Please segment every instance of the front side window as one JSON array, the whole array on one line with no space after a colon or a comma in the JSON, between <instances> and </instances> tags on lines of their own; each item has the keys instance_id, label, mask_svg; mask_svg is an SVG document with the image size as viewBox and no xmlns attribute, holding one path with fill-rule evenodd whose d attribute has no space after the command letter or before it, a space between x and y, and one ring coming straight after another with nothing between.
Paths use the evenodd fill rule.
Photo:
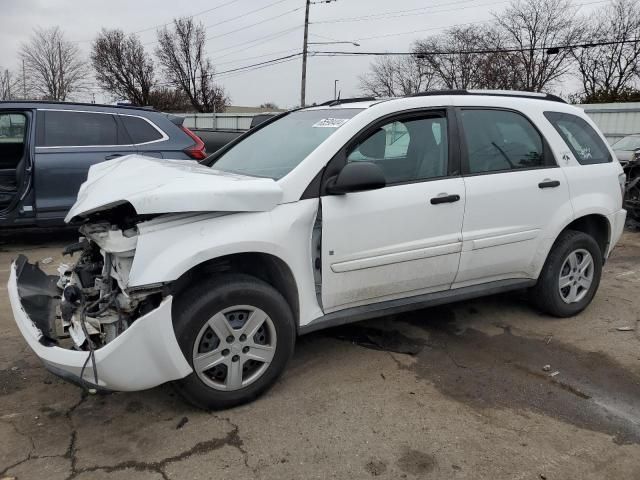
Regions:
<instances>
[{"instance_id":1,"label":"front side window","mask_svg":"<svg viewBox=\"0 0 640 480\"><path fill-rule=\"evenodd\" d=\"M467 171L472 174L540 167L545 165L543 140L538 132L526 118L515 112L498 110L464 109L460 113L467 152Z\"/></svg>"},{"instance_id":2,"label":"front side window","mask_svg":"<svg viewBox=\"0 0 640 480\"><path fill-rule=\"evenodd\" d=\"M44 116L44 122L38 121L37 146L45 147L62 146L114 146L124 142L119 142L117 122L114 115L108 114L67 111L38 111L38 117Z\"/></svg>"},{"instance_id":3,"label":"front side window","mask_svg":"<svg viewBox=\"0 0 640 480\"><path fill-rule=\"evenodd\" d=\"M272 178L277 180L285 176L297 166L323 142L362 109L330 108L331 109L305 110L292 112L256 131L221 155L211 166L213 169L246 175Z\"/></svg>"},{"instance_id":4,"label":"front side window","mask_svg":"<svg viewBox=\"0 0 640 480\"><path fill-rule=\"evenodd\" d=\"M422 118L411 117L407 119L392 121L381 126L361 140L348 152L347 162L367 161L377 164L383 170L388 184L399 183L441 177L445 176L447 171L448 147L447 136L446 117L438 115L432 115Z\"/></svg>"},{"instance_id":5,"label":"front side window","mask_svg":"<svg viewBox=\"0 0 640 480\"><path fill-rule=\"evenodd\" d=\"M572 152L577 161L583 165L602 163L607 163L612 161L609 151L604 142L593 128L583 119L577 116L571 114L556 112L545 112L544 114L560 135Z\"/></svg>"}]
</instances>

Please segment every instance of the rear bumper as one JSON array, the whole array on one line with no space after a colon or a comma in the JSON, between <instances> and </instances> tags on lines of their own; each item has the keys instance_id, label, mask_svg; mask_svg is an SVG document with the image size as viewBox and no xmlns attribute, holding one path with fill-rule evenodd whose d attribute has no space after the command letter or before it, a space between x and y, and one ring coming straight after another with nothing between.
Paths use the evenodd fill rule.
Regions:
<instances>
[{"instance_id":1,"label":"rear bumper","mask_svg":"<svg viewBox=\"0 0 640 480\"><path fill-rule=\"evenodd\" d=\"M8 285L9 298L17 326L30 347L50 371L70 381L91 385L104 390L134 391L150 388L166 382L187 376L192 370L181 351L174 334L171 316L172 296L167 296L156 309L139 318L125 331L111 342L94 351L99 382L95 385L92 364L88 362L81 380L81 372L90 352L62 348L56 344L54 323L56 306L60 293L56 288L53 278L48 276L37 267L28 263L26 257L21 255L12 265Z\"/></svg>"},{"instance_id":2,"label":"rear bumper","mask_svg":"<svg viewBox=\"0 0 640 480\"><path fill-rule=\"evenodd\" d=\"M608 216L609 223L611 226L611 236L609 245L607 253L607 258L615 246L618 242L621 236L624 229L627 213L626 209L620 209L620 210L611 215Z\"/></svg>"}]
</instances>

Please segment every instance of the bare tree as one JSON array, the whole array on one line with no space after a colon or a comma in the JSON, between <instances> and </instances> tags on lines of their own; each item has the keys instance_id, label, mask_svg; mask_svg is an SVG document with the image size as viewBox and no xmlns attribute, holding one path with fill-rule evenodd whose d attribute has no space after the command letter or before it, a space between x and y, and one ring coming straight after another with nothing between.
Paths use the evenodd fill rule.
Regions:
<instances>
[{"instance_id":1,"label":"bare tree","mask_svg":"<svg viewBox=\"0 0 640 480\"><path fill-rule=\"evenodd\" d=\"M190 100L182 90L174 88L164 87L160 87L152 90L149 95L149 105L154 107L157 110L165 112L184 112L189 111L192 107Z\"/></svg>"},{"instance_id":2,"label":"bare tree","mask_svg":"<svg viewBox=\"0 0 640 480\"><path fill-rule=\"evenodd\" d=\"M106 91L120 98L126 99L135 105L144 106L150 104L150 94L154 84L154 67L152 58L146 53L142 44L136 35L126 35L120 30L109 30L103 29L92 45L91 59L98 83Z\"/></svg>"},{"instance_id":3,"label":"bare tree","mask_svg":"<svg viewBox=\"0 0 640 480\"><path fill-rule=\"evenodd\" d=\"M594 16L593 26L587 30L587 36L597 41L621 42L608 45L592 46L586 44L584 48L574 50L573 54L576 60L580 77L582 82L584 101L589 102L601 99L608 101L615 101L627 97L629 91L633 88L634 78L640 74L640 42L621 43L625 41L640 38L640 4L635 0L615 0L613 3L597 11Z\"/></svg>"},{"instance_id":4,"label":"bare tree","mask_svg":"<svg viewBox=\"0 0 640 480\"><path fill-rule=\"evenodd\" d=\"M73 93L81 89L88 73L85 62L82 61L78 47L72 42L65 40L63 33L58 26L48 29L36 29L28 43L21 44L20 57L24 62L28 89L33 96L51 100L64 101Z\"/></svg>"},{"instance_id":5,"label":"bare tree","mask_svg":"<svg viewBox=\"0 0 640 480\"><path fill-rule=\"evenodd\" d=\"M213 65L204 50L206 40L204 27L201 23L196 24L191 16L174 20L172 29L165 27L158 31L158 40L159 44L156 54L170 84L184 92L195 109L200 112L224 111L229 101L222 87L214 83L212 78L215 72Z\"/></svg>"},{"instance_id":6,"label":"bare tree","mask_svg":"<svg viewBox=\"0 0 640 480\"><path fill-rule=\"evenodd\" d=\"M573 44L579 40L584 29L584 24L576 14L576 10L569 0L513 0L509 7L502 13L494 16L497 24L507 42L520 50L518 54L520 62L519 70L521 89L539 92L565 75L571 67L572 59L570 49L555 49L555 47Z\"/></svg>"},{"instance_id":7,"label":"bare tree","mask_svg":"<svg viewBox=\"0 0 640 480\"><path fill-rule=\"evenodd\" d=\"M481 69L480 54L473 53L482 49L483 32L477 26L468 26L466 27L454 27L437 36L431 37L416 43L415 50L418 56L426 61L433 69L445 88L456 89L479 88Z\"/></svg>"},{"instance_id":8,"label":"bare tree","mask_svg":"<svg viewBox=\"0 0 640 480\"><path fill-rule=\"evenodd\" d=\"M270 109L278 110L276 109L280 108L273 102L265 102L260 105L259 108Z\"/></svg>"},{"instance_id":9,"label":"bare tree","mask_svg":"<svg viewBox=\"0 0 640 480\"><path fill-rule=\"evenodd\" d=\"M12 100L17 98L21 95L20 88L21 83L18 78L14 76L12 72L7 69L3 70L0 69L0 100Z\"/></svg>"},{"instance_id":10,"label":"bare tree","mask_svg":"<svg viewBox=\"0 0 640 480\"><path fill-rule=\"evenodd\" d=\"M359 77L362 94L380 97L393 97L417 93L435 88L435 75L429 64L416 56L407 56L398 58L382 57L371 63L369 72Z\"/></svg>"}]
</instances>

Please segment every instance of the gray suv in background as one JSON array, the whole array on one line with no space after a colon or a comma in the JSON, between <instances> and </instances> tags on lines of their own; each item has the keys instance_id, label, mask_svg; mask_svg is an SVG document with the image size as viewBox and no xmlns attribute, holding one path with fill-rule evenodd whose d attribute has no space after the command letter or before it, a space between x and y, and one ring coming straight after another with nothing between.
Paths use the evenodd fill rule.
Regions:
<instances>
[{"instance_id":1,"label":"gray suv in background","mask_svg":"<svg viewBox=\"0 0 640 480\"><path fill-rule=\"evenodd\" d=\"M0 101L0 227L17 226L43 226L62 225L65 215L75 201L80 185L86 180L89 167L94 164L131 154L139 154L152 157L191 160L200 160L206 157L205 145L198 137L182 125L182 118L142 108L73 103Z\"/></svg>"}]
</instances>

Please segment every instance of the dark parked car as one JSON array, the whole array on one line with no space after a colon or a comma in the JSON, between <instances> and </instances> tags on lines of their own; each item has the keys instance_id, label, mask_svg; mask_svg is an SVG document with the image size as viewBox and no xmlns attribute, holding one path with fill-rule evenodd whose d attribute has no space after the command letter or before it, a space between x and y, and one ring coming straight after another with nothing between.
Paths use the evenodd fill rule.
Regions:
<instances>
[{"instance_id":1,"label":"dark parked car","mask_svg":"<svg viewBox=\"0 0 640 480\"><path fill-rule=\"evenodd\" d=\"M28 225L48 226L62 224L66 213L75 201L80 186L86 179L89 167L94 164L131 154L138 154L159 158L200 160L206 157L205 145L198 137L182 125L182 118L143 108L72 103L40 102L17 102L0 102L0 227Z\"/></svg>"},{"instance_id":2,"label":"dark parked car","mask_svg":"<svg viewBox=\"0 0 640 480\"><path fill-rule=\"evenodd\" d=\"M624 205L628 212L628 217L640 223L640 133L627 136L614 143L611 147L616 155L623 168L627 178L625 201Z\"/></svg>"},{"instance_id":3,"label":"dark parked car","mask_svg":"<svg viewBox=\"0 0 640 480\"><path fill-rule=\"evenodd\" d=\"M246 130L224 129L210 129L205 128L201 129L192 129L204 142L209 153L213 153L237 138L246 132ZM278 115L273 113L267 113L265 114L258 114L253 117L251 122L250 129Z\"/></svg>"}]
</instances>

